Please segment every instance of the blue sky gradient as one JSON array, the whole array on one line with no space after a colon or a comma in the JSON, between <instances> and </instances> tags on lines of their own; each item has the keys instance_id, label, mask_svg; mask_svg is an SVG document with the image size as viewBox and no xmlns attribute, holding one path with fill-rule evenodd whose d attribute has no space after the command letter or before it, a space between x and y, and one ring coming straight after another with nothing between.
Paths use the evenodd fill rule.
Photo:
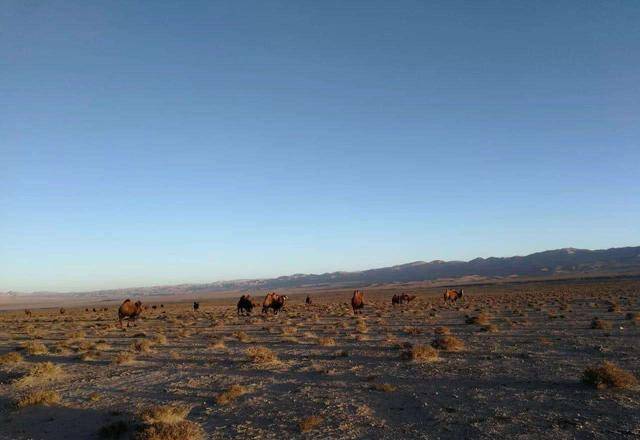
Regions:
<instances>
[{"instance_id":1,"label":"blue sky gradient","mask_svg":"<svg viewBox=\"0 0 640 440\"><path fill-rule=\"evenodd\" d=\"M362 269L419 260L506 256L568 246L595 248L640 245L640 1L575 1L549 2L513 1L412 1L54 2L1 1L0 7L0 290L79 290Z\"/></svg>"}]
</instances>

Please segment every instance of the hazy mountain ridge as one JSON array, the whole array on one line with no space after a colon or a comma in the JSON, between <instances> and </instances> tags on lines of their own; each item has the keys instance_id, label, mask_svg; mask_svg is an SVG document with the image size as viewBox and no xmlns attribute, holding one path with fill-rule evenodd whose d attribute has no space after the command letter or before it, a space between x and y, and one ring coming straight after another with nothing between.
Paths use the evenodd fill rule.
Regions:
<instances>
[{"instance_id":1,"label":"hazy mountain ridge","mask_svg":"<svg viewBox=\"0 0 640 440\"><path fill-rule=\"evenodd\" d=\"M387 267L351 272L342 271L320 274L297 274L269 279L262 279L223 281L201 284L188 284L102 290L98 291L67 293L71 296L88 296L96 298L111 298L129 295L161 295L194 294L208 292L238 290L261 290L327 285L366 285L384 283L430 281L473 276L494 278L548 276L558 274L586 274L598 272L624 272L640 271L640 246L594 250L566 248L535 253L525 256L478 258L468 261L449 261L435 260L430 262L418 261ZM0 296L30 295L25 293L7 292L0 292ZM55 294L52 292L33 292L40 295Z\"/></svg>"}]
</instances>

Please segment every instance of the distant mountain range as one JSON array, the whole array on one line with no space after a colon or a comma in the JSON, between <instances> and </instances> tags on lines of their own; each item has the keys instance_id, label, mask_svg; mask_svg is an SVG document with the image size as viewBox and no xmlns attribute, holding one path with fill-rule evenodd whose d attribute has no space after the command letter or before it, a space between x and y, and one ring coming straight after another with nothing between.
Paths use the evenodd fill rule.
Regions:
<instances>
[{"instance_id":1,"label":"distant mountain range","mask_svg":"<svg viewBox=\"0 0 640 440\"><path fill-rule=\"evenodd\" d=\"M360 286L364 287L374 284L399 283L461 279L474 280L492 280L525 277L539 277L605 274L617 274L640 273L640 246L597 250L566 248L535 253L526 256L479 258L468 261L445 261L437 260L429 262L418 261L395 266L351 272L336 272L320 274L298 274L270 279L262 279L227 281L199 284L189 284L106 290L67 294L73 296L89 296L97 298L114 298L130 295L162 295L197 294L208 292L237 291L261 291L282 288ZM2 292L0 296L26 295L24 293ZM47 291L38 293L46 295Z\"/></svg>"}]
</instances>

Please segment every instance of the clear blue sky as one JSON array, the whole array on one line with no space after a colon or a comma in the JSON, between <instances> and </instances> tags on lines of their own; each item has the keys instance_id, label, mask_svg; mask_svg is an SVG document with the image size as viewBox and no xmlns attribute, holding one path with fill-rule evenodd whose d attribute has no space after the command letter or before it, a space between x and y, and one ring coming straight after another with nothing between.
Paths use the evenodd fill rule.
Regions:
<instances>
[{"instance_id":1,"label":"clear blue sky","mask_svg":"<svg viewBox=\"0 0 640 440\"><path fill-rule=\"evenodd\" d=\"M567 246L599 248L640 244L640 1L357 1L98 2L0 1L0 290L77 290L271 276L294 273L360 269L420 260L505 256Z\"/></svg>"}]
</instances>

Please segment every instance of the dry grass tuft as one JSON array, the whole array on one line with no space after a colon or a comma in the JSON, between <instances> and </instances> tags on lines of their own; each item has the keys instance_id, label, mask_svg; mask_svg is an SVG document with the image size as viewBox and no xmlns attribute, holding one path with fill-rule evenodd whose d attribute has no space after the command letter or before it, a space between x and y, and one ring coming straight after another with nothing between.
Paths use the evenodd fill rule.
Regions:
<instances>
[{"instance_id":1,"label":"dry grass tuft","mask_svg":"<svg viewBox=\"0 0 640 440\"><path fill-rule=\"evenodd\" d=\"M141 353L148 353L152 351L152 345L153 345L151 341L147 339L139 339L132 343L130 348L134 351Z\"/></svg>"},{"instance_id":2,"label":"dry grass tuft","mask_svg":"<svg viewBox=\"0 0 640 440\"><path fill-rule=\"evenodd\" d=\"M439 358L437 350L435 348L427 346L415 346L401 353L401 359L421 363L433 362L438 360Z\"/></svg>"},{"instance_id":3,"label":"dry grass tuft","mask_svg":"<svg viewBox=\"0 0 640 440\"><path fill-rule=\"evenodd\" d=\"M15 352L10 352L0 356L0 365L9 365L19 363L23 361L23 358L19 353Z\"/></svg>"},{"instance_id":4,"label":"dry grass tuft","mask_svg":"<svg viewBox=\"0 0 640 440\"><path fill-rule=\"evenodd\" d=\"M36 355L47 354L48 350L46 346L42 343L37 341L28 341L28 342L24 344L24 350L30 355Z\"/></svg>"},{"instance_id":5,"label":"dry grass tuft","mask_svg":"<svg viewBox=\"0 0 640 440\"><path fill-rule=\"evenodd\" d=\"M467 317L465 321L466 324L487 325L490 323L490 318L491 318L488 314L484 313L480 313L479 315L471 317Z\"/></svg>"},{"instance_id":6,"label":"dry grass tuft","mask_svg":"<svg viewBox=\"0 0 640 440\"><path fill-rule=\"evenodd\" d=\"M158 423L171 424L175 424L184 420L189 413L191 409L189 406L183 405L157 405L145 409L140 413L140 417L144 424L149 424L149 425Z\"/></svg>"},{"instance_id":7,"label":"dry grass tuft","mask_svg":"<svg viewBox=\"0 0 640 440\"><path fill-rule=\"evenodd\" d=\"M252 341L251 340L250 336L246 333L242 331L240 331L233 333L233 336L236 337L237 340L244 343L248 343Z\"/></svg>"},{"instance_id":8,"label":"dry grass tuft","mask_svg":"<svg viewBox=\"0 0 640 440\"><path fill-rule=\"evenodd\" d=\"M330 337L322 337L318 338L318 344L322 346L335 346L336 344L334 339Z\"/></svg>"},{"instance_id":9,"label":"dry grass tuft","mask_svg":"<svg viewBox=\"0 0 640 440\"><path fill-rule=\"evenodd\" d=\"M599 366L588 368L583 372L582 381L587 384L591 385L598 389L613 388L623 389L630 388L638 384L638 380L633 374L622 369L610 362L606 361Z\"/></svg>"},{"instance_id":10,"label":"dry grass tuft","mask_svg":"<svg viewBox=\"0 0 640 440\"><path fill-rule=\"evenodd\" d=\"M592 329L609 330L613 327L609 321L606 321L596 317L592 321L590 325L591 330Z\"/></svg>"},{"instance_id":11,"label":"dry grass tuft","mask_svg":"<svg viewBox=\"0 0 640 440\"><path fill-rule=\"evenodd\" d=\"M26 394L19 398L16 402L16 408L22 408L39 405L46 405L44 406L55 405L60 403L61 399L60 395L56 392L51 390L37 390Z\"/></svg>"},{"instance_id":12,"label":"dry grass tuft","mask_svg":"<svg viewBox=\"0 0 640 440\"><path fill-rule=\"evenodd\" d=\"M251 347L244 352L250 360L254 363L259 364L275 364L280 362L275 353L274 353L269 349L265 347Z\"/></svg>"},{"instance_id":13,"label":"dry grass tuft","mask_svg":"<svg viewBox=\"0 0 640 440\"><path fill-rule=\"evenodd\" d=\"M371 389L382 392L388 393L393 392L397 390L397 387L391 384L387 383L376 383L372 384Z\"/></svg>"},{"instance_id":14,"label":"dry grass tuft","mask_svg":"<svg viewBox=\"0 0 640 440\"><path fill-rule=\"evenodd\" d=\"M116 356L112 362L118 365L125 365L130 364L134 362L135 358L134 354L128 351L120 351Z\"/></svg>"},{"instance_id":15,"label":"dry grass tuft","mask_svg":"<svg viewBox=\"0 0 640 440\"><path fill-rule=\"evenodd\" d=\"M323 418L314 415L305 418L298 423L299 430L303 433L310 431L317 427L323 422Z\"/></svg>"},{"instance_id":16,"label":"dry grass tuft","mask_svg":"<svg viewBox=\"0 0 640 440\"><path fill-rule=\"evenodd\" d=\"M217 395L215 399L217 404L222 405L226 405L230 403L242 395L247 393L248 389L242 385L234 384L230 388L223 392Z\"/></svg>"},{"instance_id":17,"label":"dry grass tuft","mask_svg":"<svg viewBox=\"0 0 640 440\"><path fill-rule=\"evenodd\" d=\"M136 434L135 438L139 440L200 440L204 438L204 432L198 424L184 419L190 411L190 407L183 405L164 405L148 408L139 415L144 424L143 428Z\"/></svg>"},{"instance_id":18,"label":"dry grass tuft","mask_svg":"<svg viewBox=\"0 0 640 440\"><path fill-rule=\"evenodd\" d=\"M414 336L418 335L422 333L422 331L420 328L407 326L405 327L404 327L402 331L406 334L409 335L414 335Z\"/></svg>"},{"instance_id":19,"label":"dry grass tuft","mask_svg":"<svg viewBox=\"0 0 640 440\"><path fill-rule=\"evenodd\" d=\"M200 425L187 420L184 420L176 424L171 425L162 423L146 426L136 434L135 439L138 440L200 440L204 439L204 432Z\"/></svg>"},{"instance_id":20,"label":"dry grass tuft","mask_svg":"<svg viewBox=\"0 0 640 440\"><path fill-rule=\"evenodd\" d=\"M151 341L156 344L163 345L167 343L167 338L164 334L160 333L157 333L150 338Z\"/></svg>"},{"instance_id":21,"label":"dry grass tuft","mask_svg":"<svg viewBox=\"0 0 640 440\"><path fill-rule=\"evenodd\" d=\"M213 349L220 350L226 348L224 340L220 338L221 339L216 339L216 340L208 344L208 349Z\"/></svg>"},{"instance_id":22,"label":"dry grass tuft","mask_svg":"<svg viewBox=\"0 0 640 440\"><path fill-rule=\"evenodd\" d=\"M498 327L494 324L489 324L481 326L480 331L484 332L488 332L493 333L498 331Z\"/></svg>"},{"instance_id":23,"label":"dry grass tuft","mask_svg":"<svg viewBox=\"0 0 640 440\"><path fill-rule=\"evenodd\" d=\"M450 352L461 351L465 349L464 343L459 339L454 336L448 335L444 335L436 338L432 343L432 347L442 350Z\"/></svg>"},{"instance_id":24,"label":"dry grass tuft","mask_svg":"<svg viewBox=\"0 0 640 440\"><path fill-rule=\"evenodd\" d=\"M16 381L17 386L26 386L45 381L50 381L62 377L64 374L61 367L50 362L36 363L32 366L27 374Z\"/></svg>"}]
</instances>

